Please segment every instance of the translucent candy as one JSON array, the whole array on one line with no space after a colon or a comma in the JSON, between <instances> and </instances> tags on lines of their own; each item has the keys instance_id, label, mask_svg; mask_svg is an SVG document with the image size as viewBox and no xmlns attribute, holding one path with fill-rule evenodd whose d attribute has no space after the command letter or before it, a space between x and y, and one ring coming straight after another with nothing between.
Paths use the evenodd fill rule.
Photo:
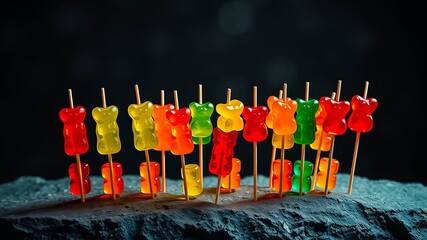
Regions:
<instances>
[{"instance_id":1,"label":"translucent candy","mask_svg":"<svg viewBox=\"0 0 427 240\"><path fill-rule=\"evenodd\" d=\"M213 130L213 126L210 118L214 110L214 106L211 102L207 102L200 104L196 102L192 102L189 106L191 113L192 119L191 117L190 125L192 130L193 142L195 144L199 144L200 138L202 138L202 144L208 144L211 140L211 135Z\"/></svg>"},{"instance_id":2,"label":"translucent candy","mask_svg":"<svg viewBox=\"0 0 427 240\"><path fill-rule=\"evenodd\" d=\"M70 191L72 195L79 195L81 194L80 187L80 180L79 173L77 165L77 163L73 163L69 165L68 174L69 172L70 182ZM89 177L90 169L89 164L81 161L80 165L81 165L84 195L90 192L91 190L91 182Z\"/></svg>"},{"instance_id":3,"label":"translucent candy","mask_svg":"<svg viewBox=\"0 0 427 240\"><path fill-rule=\"evenodd\" d=\"M104 108L100 107L97 107L92 110L92 115L96 123L97 146L97 150L100 154L104 155L118 153L121 149L121 143L119 135L119 128L116 121L119 112L117 107L113 105Z\"/></svg>"},{"instance_id":4,"label":"translucent candy","mask_svg":"<svg viewBox=\"0 0 427 240\"><path fill-rule=\"evenodd\" d=\"M170 122L172 126L172 135L171 150L172 154L177 155L190 154L194 149L194 144L192 138L192 133L190 125L191 112L189 108L185 107L178 110L170 110L166 112L166 117Z\"/></svg>"},{"instance_id":5,"label":"translucent candy","mask_svg":"<svg viewBox=\"0 0 427 240\"><path fill-rule=\"evenodd\" d=\"M269 113L268 113L265 121L268 128L273 129L273 124L277 116L272 110L272 106L274 102L279 101L279 98L275 96L271 95L273 96L269 96L267 100L267 104L269 111Z\"/></svg>"},{"instance_id":6,"label":"translucent candy","mask_svg":"<svg viewBox=\"0 0 427 240\"><path fill-rule=\"evenodd\" d=\"M309 161L304 161L304 172L302 186L302 192L307 192L310 190L312 181L311 176L313 172L313 165L314 164ZM294 162L294 174L292 177L292 190L295 191L299 191L300 189L300 180L301 174L300 170L301 166L301 162L302 161L298 160Z\"/></svg>"},{"instance_id":7,"label":"translucent candy","mask_svg":"<svg viewBox=\"0 0 427 240\"><path fill-rule=\"evenodd\" d=\"M241 163L240 159L236 158L233 158L232 161L232 169L229 175L223 176L221 180L222 180L221 185L223 188L227 188L228 189L230 185L230 176L231 178L231 189L238 189L240 186L240 182L241 178L240 174L241 168Z\"/></svg>"},{"instance_id":8,"label":"translucent candy","mask_svg":"<svg viewBox=\"0 0 427 240\"><path fill-rule=\"evenodd\" d=\"M282 188L282 192L287 192L291 190L292 184L292 179L291 175L292 171L292 163L290 160L284 159L283 162L283 169ZM280 192L280 178L281 180L280 173L281 160L277 159L273 161L273 166L272 185L272 189L278 192Z\"/></svg>"},{"instance_id":9,"label":"translucent candy","mask_svg":"<svg viewBox=\"0 0 427 240\"><path fill-rule=\"evenodd\" d=\"M314 142L315 138L315 129L316 131L315 122L315 115L318 109L319 104L317 100L313 99L306 101L299 99L296 99L297 103L296 118L295 117L297 124L297 128L294 134L294 139L295 143L300 144L310 144Z\"/></svg>"},{"instance_id":10,"label":"translucent candy","mask_svg":"<svg viewBox=\"0 0 427 240\"><path fill-rule=\"evenodd\" d=\"M289 149L293 147L294 145L294 138L293 134L286 135L282 136L278 135L277 134L273 132L272 139L272 145L276 148L281 149L282 147L282 139L284 142L283 141L284 147L284 149Z\"/></svg>"},{"instance_id":11,"label":"translucent candy","mask_svg":"<svg viewBox=\"0 0 427 240\"><path fill-rule=\"evenodd\" d=\"M318 126L322 126L325 118L327 114L327 112L325 110L325 105L326 97L322 97L319 99L319 103L318 110L316 112L315 117L316 125Z\"/></svg>"},{"instance_id":12,"label":"translucent candy","mask_svg":"<svg viewBox=\"0 0 427 240\"><path fill-rule=\"evenodd\" d=\"M294 115L296 111L297 107L297 102L288 98L288 100L286 101L281 100L274 102L272 106L272 110L276 117L274 119L273 126L273 130L276 134L281 135L287 135L292 134L296 131L297 127L296 121Z\"/></svg>"},{"instance_id":13,"label":"translucent candy","mask_svg":"<svg viewBox=\"0 0 427 240\"><path fill-rule=\"evenodd\" d=\"M112 162L113 168L113 178L114 176L113 182L114 186L115 194L120 194L124 189L124 181L122 177L122 166L121 164L117 162ZM104 163L101 167L101 172L103 179L104 177L103 183L104 194L112 194L111 181L109 163Z\"/></svg>"},{"instance_id":14,"label":"translucent candy","mask_svg":"<svg viewBox=\"0 0 427 240\"><path fill-rule=\"evenodd\" d=\"M158 193L160 190L161 184L159 176L160 172L160 164L154 161L150 161L150 167L151 179L152 189L153 193ZM141 193L148 194L150 194L150 182L148 177L149 177L147 166L147 162L142 162L140 165L140 174L141 178L140 183L140 189Z\"/></svg>"},{"instance_id":15,"label":"translucent candy","mask_svg":"<svg viewBox=\"0 0 427 240\"><path fill-rule=\"evenodd\" d=\"M358 95L354 95L351 100L351 104L352 112L348 120L348 126L351 130L364 133L370 131L373 127L373 119L372 114L377 107L378 103L375 98L369 98L365 99Z\"/></svg>"},{"instance_id":16,"label":"translucent candy","mask_svg":"<svg viewBox=\"0 0 427 240\"><path fill-rule=\"evenodd\" d=\"M326 179L328 166L329 158L324 157L320 159L319 168L319 170L316 181L316 186L320 188L325 188L326 186ZM330 172L328 182L328 189L331 190L335 188L337 177L336 178L336 173L338 173L339 167L339 161L335 159L332 159L331 164Z\"/></svg>"},{"instance_id":17,"label":"translucent candy","mask_svg":"<svg viewBox=\"0 0 427 240\"><path fill-rule=\"evenodd\" d=\"M320 145L321 151L328 151L331 149L332 137L333 135L325 133L321 127L317 127L317 131L315 133L315 141L311 144L310 145L311 148L315 150L318 150L320 144L320 140L322 137L321 143L321 147Z\"/></svg>"},{"instance_id":18,"label":"translucent candy","mask_svg":"<svg viewBox=\"0 0 427 240\"><path fill-rule=\"evenodd\" d=\"M321 97L324 98L325 110L327 114L324 120L322 127L325 132L329 134L336 135L340 135L344 134L347 128L347 122L345 118L347 113L350 109L350 103L347 101L335 101L328 97Z\"/></svg>"},{"instance_id":19,"label":"translucent candy","mask_svg":"<svg viewBox=\"0 0 427 240\"><path fill-rule=\"evenodd\" d=\"M198 165L196 164L186 164L185 166L185 170L187 183L188 195L191 196L196 196L200 195L203 191L203 188L201 182L200 169ZM182 182L182 191L185 195L184 179ZM182 168L181 169L181 177L183 180L183 175Z\"/></svg>"},{"instance_id":20,"label":"translucent candy","mask_svg":"<svg viewBox=\"0 0 427 240\"><path fill-rule=\"evenodd\" d=\"M167 118L166 117L166 113L167 111L175 109L174 105L170 104L164 105L153 104L153 111L152 115L154 120L155 127L155 131L158 141L158 145L153 149L160 151L165 150L163 151L168 151L171 149L172 139L172 128L171 124Z\"/></svg>"},{"instance_id":21,"label":"translucent candy","mask_svg":"<svg viewBox=\"0 0 427 240\"><path fill-rule=\"evenodd\" d=\"M209 164L209 171L213 174L217 175L224 176L228 175L231 171L232 167L232 159L234 156L234 149L238 135L238 131L225 132L216 126L213 131L213 145L211 153L211 156Z\"/></svg>"},{"instance_id":22,"label":"translucent candy","mask_svg":"<svg viewBox=\"0 0 427 240\"><path fill-rule=\"evenodd\" d=\"M230 103L221 104L221 103L216 105L216 110L219 115L220 115L217 120L217 127L224 131L224 132L239 131L243 130L244 124L243 118L240 115L242 114L244 107L243 103L238 100L234 99L229 102Z\"/></svg>"},{"instance_id":23,"label":"translucent candy","mask_svg":"<svg viewBox=\"0 0 427 240\"><path fill-rule=\"evenodd\" d=\"M273 131L272 136L272 142L271 142L273 147L281 149L282 147L282 136L284 136L284 140L283 145L284 143L284 149L289 149L293 147L294 143L294 138L293 134L281 135L279 135ZM274 129L274 122L275 122L277 118L277 114L273 109L273 104L278 101L284 101L275 96L269 96L267 100L267 105L270 111L269 112L265 120L267 128ZM287 101L291 101L292 99L287 97ZM279 108L275 110L279 110Z\"/></svg>"},{"instance_id":24,"label":"translucent candy","mask_svg":"<svg viewBox=\"0 0 427 240\"><path fill-rule=\"evenodd\" d=\"M66 154L72 156L79 154L83 154L87 152L89 148L86 126L85 127L84 121L86 114L85 108L81 106L79 106L72 108L64 108L60 110L59 116L64 124L63 130L64 142L64 149Z\"/></svg>"},{"instance_id":25,"label":"translucent candy","mask_svg":"<svg viewBox=\"0 0 427 240\"><path fill-rule=\"evenodd\" d=\"M315 116L316 127L315 138L314 142L310 144L310 147L315 150L319 150L319 146L321 151L329 151L331 148L332 136L334 136L323 131L322 125L327 114L325 110L324 111L325 105L324 107L325 97L323 97L319 99L319 106Z\"/></svg>"},{"instance_id":26,"label":"translucent candy","mask_svg":"<svg viewBox=\"0 0 427 240\"><path fill-rule=\"evenodd\" d=\"M252 107L245 106L242 115L246 123L243 130L243 136L246 141L251 142L258 142L263 141L267 138L268 134L268 130L265 121L268 113L268 109L264 106Z\"/></svg>"},{"instance_id":27,"label":"translucent candy","mask_svg":"<svg viewBox=\"0 0 427 240\"><path fill-rule=\"evenodd\" d=\"M153 108L153 104L148 101L141 104L133 104L129 105L128 109L128 113L132 120L132 128L134 139L134 145L136 149L140 151L149 150L154 148L158 145L158 141L157 137L155 133L154 122L152 116Z\"/></svg>"}]
</instances>

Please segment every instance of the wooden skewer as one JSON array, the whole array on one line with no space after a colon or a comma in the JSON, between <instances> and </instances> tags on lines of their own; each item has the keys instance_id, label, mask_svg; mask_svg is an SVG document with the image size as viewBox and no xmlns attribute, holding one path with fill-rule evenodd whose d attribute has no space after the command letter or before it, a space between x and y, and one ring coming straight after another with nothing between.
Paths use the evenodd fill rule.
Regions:
<instances>
[{"instance_id":1,"label":"wooden skewer","mask_svg":"<svg viewBox=\"0 0 427 240\"><path fill-rule=\"evenodd\" d=\"M276 147L273 146L272 149L271 157L270 170L269 187L270 188L274 187L273 186L273 182L272 180L273 176L273 173L274 161L276 157L276 149L277 151Z\"/></svg>"},{"instance_id":2,"label":"wooden skewer","mask_svg":"<svg viewBox=\"0 0 427 240\"><path fill-rule=\"evenodd\" d=\"M327 174L330 174L330 169L333 156L333 150L335 142L335 135L333 135L331 141L331 148L329 154L328 163ZM325 191L325 195L329 194L328 193L328 187L329 175L326 175Z\"/></svg>"},{"instance_id":3,"label":"wooden skewer","mask_svg":"<svg viewBox=\"0 0 427 240\"><path fill-rule=\"evenodd\" d=\"M161 150L161 154L162 170L162 192L166 192L166 163L165 158L166 160L165 154L165 150ZM164 98L164 90L161 90L161 106L164 106L165 103Z\"/></svg>"},{"instance_id":4,"label":"wooden skewer","mask_svg":"<svg viewBox=\"0 0 427 240\"><path fill-rule=\"evenodd\" d=\"M108 159L109 165L110 175L111 181L110 181L112 193L112 196L113 200L116 200L115 188L114 181L114 174L113 167L112 154L109 153L108 155ZM102 100L102 104L103 108L105 108L107 107L105 94L105 90L102 86L101 90Z\"/></svg>"},{"instance_id":5,"label":"wooden skewer","mask_svg":"<svg viewBox=\"0 0 427 240\"><path fill-rule=\"evenodd\" d=\"M83 183L82 171L81 167L80 154L76 154L76 163L77 163L80 185L79 183L81 199L82 203L85 203L85 197ZM73 100L72 91L71 89L68 89L69 100L70 104L70 108L74 108Z\"/></svg>"},{"instance_id":6,"label":"wooden skewer","mask_svg":"<svg viewBox=\"0 0 427 240\"><path fill-rule=\"evenodd\" d=\"M257 141L254 141L253 144L253 174L254 196L254 201L257 201ZM257 88L255 85L253 88L253 103L255 109L257 106Z\"/></svg>"},{"instance_id":7,"label":"wooden skewer","mask_svg":"<svg viewBox=\"0 0 427 240\"><path fill-rule=\"evenodd\" d=\"M322 140L324 132L323 129L319 137L319 145L316 153L315 164L314 169L312 182L310 190L314 190L316 184L317 178L317 172L320 159L321 153L321 147L323 140Z\"/></svg>"},{"instance_id":8,"label":"wooden skewer","mask_svg":"<svg viewBox=\"0 0 427 240\"><path fill-rule=\"evenodd\" d=\"M188 202L189 199L188 190L187 181L185 165L185 158L184 154L181 154L181 164L183 179L184 183L184 187L185 197ZM179 110L179 106L178 95L177 90L174 90L174 97L176 110Z\"/></svg>"},{"instance_id":9,"label":"wooden skewer","mask_svg":"<svg viewBox=\"0 0 427 240\"><path fill-rule=\"evenodd\" d=\"M219 203L219 199L221 187L221 181L222 177L219 173L218 175L217 184L216 195L215 200L215 204L218 204ZM220 170L222 167L222 163L221 161L220 168L221 166Z\"/></svg>"},{"instance_id":10,"label":"wooden skewer","mask_svg":"<svg viewBox=\"0 0 427 240\"><path fill-rule=\"evenodd\" d=\"M230 194L232 192L231 181L232 183L231 179L232 181L231 170L228 176L228 190ZM233 160L232 162L232 167L233 165Z\"/></svg>"},{"instance_id":11,"label":"wooden skewer","mask_svg":"<svg viewBox=\"0 0 427 240\"><path fill-rule=\"evenodd\" d=\"M228 190L230 194L232 191L231 183L232 181L231 170L228 176ZM227 98L226 103L229 104L231 100L231 89L228 89L227 94ZM232 162L232 167L233 165L233 160Z\"/></svg>"},{"instance_id":12,"label":"wooden skewer","mask_svg":"<svg viewBox=\"0 0 427 240\"><path fill-rule=\"evenodd\" d=\"M360 131L356 132L356 137L353 155L352 164L351 169L349 182L348 189L348 194L351 194L353 181L355 170L357 157L358 149L360 138ZM369 83L370 82L366 81L364 91L363 98L367 99L367 95Z\"/></svg>"},{"instance_id":13,"label":"wooden skewer","mask_svg":"<svg viewBox=\"0 0 427 240\"><path fill-rule=\"evenodd\" d=\"M199 162L200 176L200 180L202 188L203 190L203 137L199 137ZM198 90L199 96L199 104L202 104L203 100L202 99L202 86L200 83L199 86Z\"/></svg>"},{"instance_id":14,"label":"wooden skewer","mask_svg":"<svg viewBox=\"0 0 427 240\"><path fill-rule=\"evenodd\" d=\"M273 169L273 164L276 157L276 150L277 150L275 146L273 144L272 150L271 163L270 168L270 172L269 187L272 188ZM279 93L279 97L277 98L282 99L283 97L283 90L280 90ZM274 132L273 133L274 135Z\"/></svg>"},{"instance_id":15,"label":"wooden skewer","mask_svg":"<svg viewBox=\"0 0 427 240\"><path fill-rule=\"evenodd\" d=\"M221 187L221 183L222 177L219 173L218 175L217 186L216 192L215 203L218 204L219 200L220 193ZM228 88L227 91L227 98L226 102L228 105L231 99L231 88ZM229 183L229 189L231 185L231 172L230 170ZM220 161L220 166L219 168L221 171L222 167L222 162L224 161Z\"/></svg>"},{"instance_id":16,"label":"wooden skewer","mask_svg":"<svg viewBox=\"0 0 427 240\"><path fill-rule=\"evenodd\" d=\"M331 148L329 154L327 172L325 186L325 195L329 194L328 193L328 189L329 177L331 166L333 155L334 146L335 142L335 135L332 135L331 144ZM336 101L339 101L340 97L341 87L342 80L338 80L338 82L336 94Z\"/></svg>"},{"instance_id":17,"label":"wooden skewer","mask_svg":"<svg viewBox=\"0 0 427 240\"><path fill-rule=\"evenodd\" d=\"M279 197L281 198L283 195L283 177L284 169L285 151L284 143L285 139L285 135L283 135L281 141L281 149L280 168L280 174L279 193ZM285 82L283 85L283 101L286 102L287 100L287 85Z\"/></svg>"},{"instance_id":18,"label":"wooden skewer","mask_svg":"<svg viewBox=\"0 0 427 240\"><path fill-rule=\"evenodd\" d=\"M303 185L304 168L305 160L305 144L301 144L301 155L300 176L300 180L299 195L301 196L303 193L302 189ZM309 95L309 82L306 82L305 95L305 101L308 101Z\"/></svg>"},{"instance_id":19,"label":"wooden skewer","mask_svg":"<svg viewBox=\"0 0 427 240\"><path fill-rule=\"evenodd\" d=\"M183 174L182 172L183 176L184 184L185 197L187 201L189 200L188 189L186 173L185 168L185 158L184 154L181 154L181 165L183 168Z\"/></svg>"},{"instance_id":20,"label":"wooden skewer","mask_svg":"<svg viewBox=\"0 0 427 240\"><path fill-rule=\"evenodd\" d=\"M150 194L151 198L154 198L154 193L152 184L151 171L151 167L149 154L148 150L145 150L145 155L146 159L147 169L149 184ZM138 105L141 104L139 90L139 88L137 84L136 83L134 87L135 89L136 100Z\"/></svg>"},{"instance_id":21,"label":"wooden skewer","mask_svg":"<svg viewBox=\"0 0 427 240\"><path fill-rule=\"evenodd\" d=\"M285 148L284 144L285 140L285 136L284 134L281 138L281 144L280 161L280 175L279 192L279 196L280 198L283 197L283 178L282 176L284 172L284 166L285 152Z\"/></svg>"},{"instance_id":22,"label":"wooden skewer","mask_svg":"<svg viewBox=\"0 0 427 240\"><path fill-rule=\"evenodd\" d=\"M321 153L321 147L322 145L324 132L322 128L322 131L320 132L319 141L318 150L317 148L315 163L313 176L311 188L310 191L314 190L316 184L317 178L317 174ZM335 92L332 92L332 94L331 99L334 100L335 96Z\"/></svg>"}]
</instances>

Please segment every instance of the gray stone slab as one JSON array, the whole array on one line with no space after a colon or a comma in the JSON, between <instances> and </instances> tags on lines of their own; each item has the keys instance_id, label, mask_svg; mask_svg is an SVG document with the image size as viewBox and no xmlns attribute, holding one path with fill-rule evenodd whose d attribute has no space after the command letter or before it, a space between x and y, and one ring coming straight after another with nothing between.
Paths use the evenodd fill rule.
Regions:
<instances>
[{"instance_id":1,"label":"gray stone slab","mask_svg":"<svg viewBox=\"0 0 427 240\"><path fill-rule=\"evenodd\" d=\"M257 202L253 198L253 176L244 177L241 182L242 186L233 192L222 192L219 199L219 204L215 204L215 196L217 180L215 176L204 177L205 190L201 195L186 201L182 192L181 180L167 179L167 192L157 194L153 200L139 192L140 176L124 175L125 189L115 200L102 192L102 177L91 176L92 190L86 197L85 203L81 202L80 196L71 195L69 191L69 178L47 180L39 177L23 176L11 182L0 185L0 232L11 239L427 239L427 187L419 183L402 183L386 179L376 180L355 176L352 194L347 195L348 174L342 173L338 175L337 186L326 195L319 191L314 191L301 196L297 193L288 192L281 198L268 187L268 178L259 174L257 180Z\"/></svg>"}]
</instances>

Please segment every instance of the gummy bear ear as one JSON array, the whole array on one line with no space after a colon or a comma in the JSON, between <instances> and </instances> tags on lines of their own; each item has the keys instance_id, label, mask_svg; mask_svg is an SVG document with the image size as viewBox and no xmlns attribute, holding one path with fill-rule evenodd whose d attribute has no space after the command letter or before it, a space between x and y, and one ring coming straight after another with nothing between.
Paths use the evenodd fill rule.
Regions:
<instances>
[{"instance_id":1,"label":"gummy bear ear","mask_svg":"<svg viewBox=\"0 0 427 240\"><path fill-rule=\"evenodd\" d=\"M180 109L181 110L183 115L190 115L191 117L191 112L190 108L185 107L187 108L182 108L182 110Z\"/></svg>"},{"instance_id":2,"label":"gummy bear ear","mask_svg":"<svg viewBox=\"0 0 427 240\"><path fill-rule=\"evenodd\" d=\"M147 109L153 108L153 105L151 101L145 101L143 104L144 108Z\"/></svg>"},{"instance_id":3,"label":"gummy bear ear","mask_svg":"<svg viewBox=\"0 0 427 240\"><path fill-rule=\"evenodd\" d=\"M244 105L240 100L234 99L232 100L231 100L229 105L233 106L233 109L242 109L243 111Z\"/></svg>"},{"instance_id":4,"label":"gummy bear ear","mask_svg":"<svg viewBox=\"0 0 427 240\"><path fill-rule=\"evenodd\" d=\"M263 106L260 108L261 113L266 116L267 116L269 112L267 107Z\"/></svg>"},{"instance_id":5,"label":"gummy bear ear","mask_svg":"<svg viewBox=\"0 0 427 240\"><path fill-rule=\"evenodd\" d=\"M279 99L278 97L274 96L270 96L269 98L268 96L267 103L268 108L269 108L271 109L274 102L278 101Z\"/></svg>"},{"instance_id":6,"label":"gummy bear ear","mask_svg":"<svg viewBox=\"0 0 427 240\"><path fill-rule=\"evenodd\" d=\"M175 105L174 105L170 103L164 106L167 106L168 110L175 110L176 109Z\"/></svg>"},{"instance_id":7,"label":"gummy bear ear","mask_svg":"<svg viewBox=\"0 0 427 240\"><path fill-rule=\"evenodd\" d=\"M191 109L195 109L197 107L197 103L196 102L192 102L189 104L189 108Z\"/></svg>"},{"instance_id":8,"label":"gummy bear ear","mask_svg":"<svg viewBox=\"0 0 427 240\"><path fill-rule=\"evenodd\" d=\"M101 110L101 108L100 107L96 107L94 108L93 108L92 112L92 116L95 118L100 114Z\"/></svg>"},{"instance_id":9,"label":"gummy bear ear","mask_svg":"<svg viewBox=\"0 0 427 240\"><path fill-rule=\"evenodd\" d=\"M173 123L177 121L176 120L175 112L176 114L175 110L170 110L166 112L166 117L169 121Z\"/></svg>"},{"instance_id":10,"label":"gummy bear ear","mask_svg":"<svg viewBox=\"0 0 427 240\"><path fill-rule=\"evenodd\" d=\"M107 111L108 112L114 113L112 114L114 115L118 115L119 110L117 106L113 105L108 106L106 107ZM100 108L101 110L103 109L101 108Z\"/></svg>"},{"instance_id":11,"label":"gummy bear ear","mask_svg":"<svg viewBox=\"0 0 427 240\"><path fill-rule=\"evenodd\" d=\"M162 108L162 105L157 104L153 104L153 109L156 109L157 110Z\"/></svg>"},{"instance_id":12,"label":"gummy bear ear","mask_svg":"<svg viewBox=\"0 0 427 240\"><path fill-rule=\"evenodd\" d=\"M320 98L319 101L320 104L324 104L327 100L328 102L330 98L328 96L324 96Z\"/></svg>"},{"instance_id":13,"label":"gummy bear ear","mask_svg":"<svg viewBox=\"0 0 427 240\"><path fill-rule=\"evenodd\" d=\"M378 101L374 98L368 98L369 103L371 107L372 112L373 111L377 108L378 104Z\"/></svg>"},{"instance_id":14,"label":"gummy bear ear","mask_svg":"<svg viewBox=\"0 0 427 240\"><path fill-rule=\"evenodd\" d=\"M236 131L232 131L231 134L231 136L234 142L236 140L238 136L238 132Z\"/></svg>"},{"instance_id":15,"label":"gummy bear ear","mask_svg":"<svg viewBox=\"0 0 427 240\"><path fill-rule=\"evenodd\" d=\"M216 110L218 114L222 115L226 110L226 104L222 103L220 103L216 105Z\"/></svg>"}]
</instances>

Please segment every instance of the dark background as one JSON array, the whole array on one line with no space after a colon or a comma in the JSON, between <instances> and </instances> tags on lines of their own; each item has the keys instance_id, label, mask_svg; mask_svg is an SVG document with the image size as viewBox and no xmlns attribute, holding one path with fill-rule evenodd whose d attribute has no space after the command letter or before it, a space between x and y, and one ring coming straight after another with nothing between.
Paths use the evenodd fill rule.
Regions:
<instances>
[{"instance_id":1,"label":"dark background","mask_svg":"<svg viewBox=\"0 0 427 240\"><path fill-rule=\"evenodd\" d=\"M420 99L424 97L420 83L425 75L421 49L426 42L420 37L424 31L422 6L416 2L364 1L114 1L98 4L53 1L40 4L29 3L1 7L0 48L3 61L1 90L3 130L1 136L1 166L0 182L7 182L24 175L34 175L52 179L68 177L68 165L75 162L75 158L66 155L63 148L62 123L59 118L59 110L69 106L67 90L72 88L75 106L83 105L88 113L85 120L91 149L80 158L91 165L91 175L100 175L100 166L108 161L106 156L98 154L96 146L95 123L91 115L92 108L101 106L101 88L105 87L107 104L119 107L118 121L123 150L113 156L113 160L122 163L124 174L139 174L139 164L145 160L144 153L134 149L130 118L126 107L135 102L134 83L139 85L141 100L160 104L160 90L165 90L166 103L173 103L173 89L178 91L180 108L198 99L198 83L203 85L203 100L216 104L225 102L227 88L232 88L232 97L240 100L246 105L252 105L252 87L258 86L258 105L266 105L267 96L277 95L285 82L288 86L288 96L292 98L304 98L305 82L310 82L310 99L329 95L336 90L338 79L342 80L341 100L350 100L354 94L362 95L365 81L369 81L368 97L375 97L380 102L374 113L374 128L370 132L361 134L356 171L356 175L377 179L385 178L405 182L420 182L427 184L423 146L425 119L421 117L425 108ZM348 129L345 134L336 137L334 156L341 162L340 171L349 173L356 134ZM242 160L242 176L252 175L252 143L245 142L240 132L234 155ZM267 141L258 143L258 175L268 175L271 150L271 130ZM167 152L167 177L179 178L180 158ZM286 151L286 157L293 161L300 158L301 147L297 145ZM211 143L204 148L205 176L211 175L207 169L211 148ZM186 156L186 163L199 163L197 146L193 153ZM316 152L307 146L305 159L313 161ZM160 153L152 149L150 153L151 161L160 161ZM215 125L218 116L215 112L211 117Z\"/></svg>"}]
</instances>

